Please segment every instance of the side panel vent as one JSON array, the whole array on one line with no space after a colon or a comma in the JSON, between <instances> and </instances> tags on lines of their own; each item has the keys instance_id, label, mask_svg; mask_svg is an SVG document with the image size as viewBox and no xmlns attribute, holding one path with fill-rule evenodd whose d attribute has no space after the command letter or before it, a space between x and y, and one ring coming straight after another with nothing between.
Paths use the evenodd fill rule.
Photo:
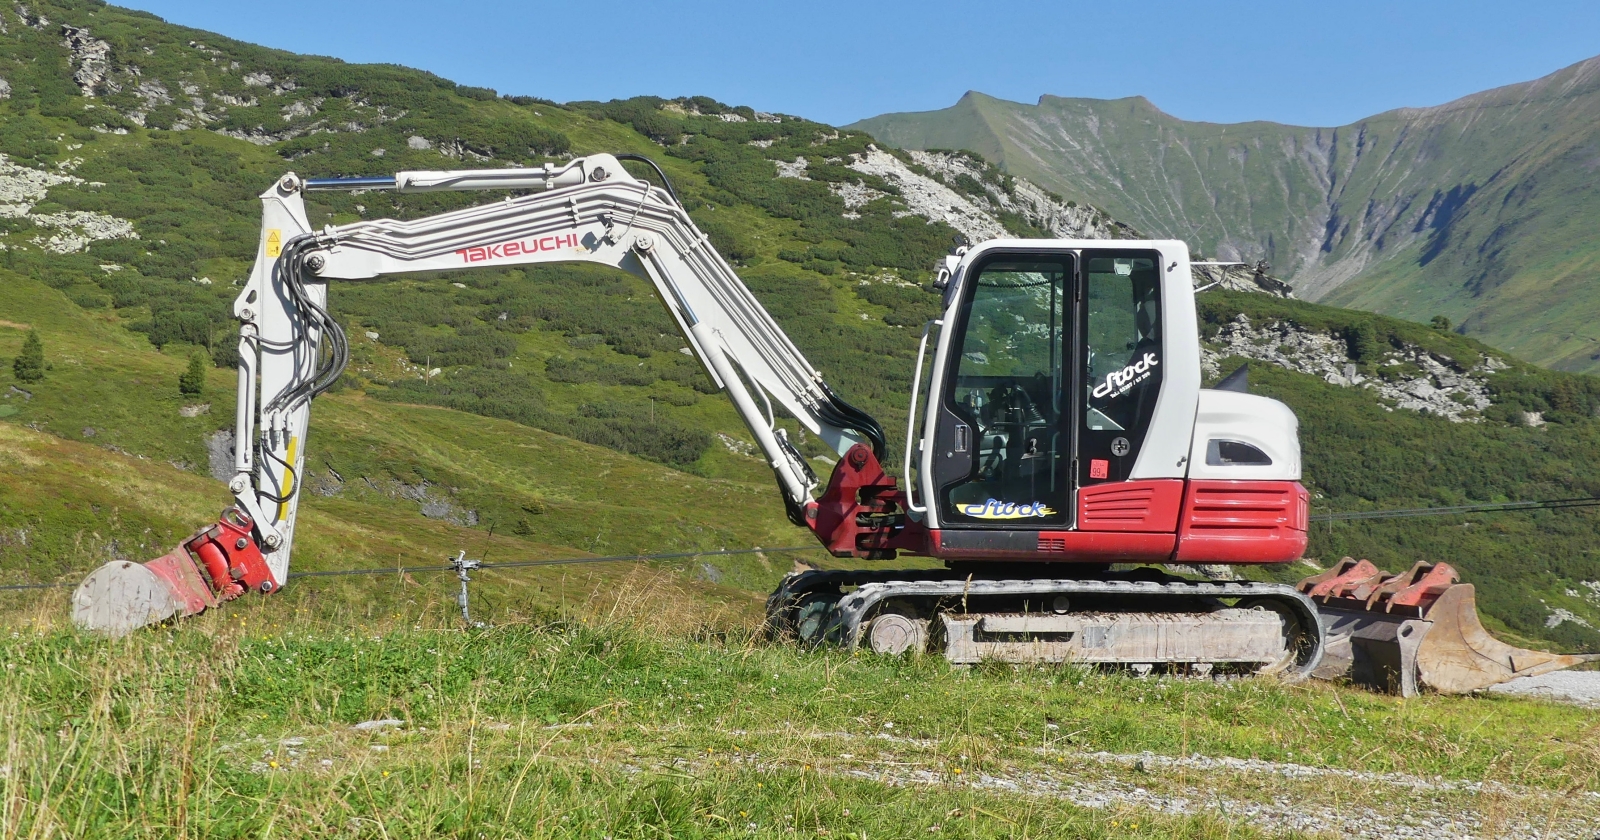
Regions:
<instances>
[{"instance_id":1,"label":"side panel vent","mask_svg":"<svg viewBox=\"0 0 1600 840\"><path fill-rule=\"evenodd\" d=\"M1180 479L1159 480L1119 482L1088 486L1079 490L1078 528L1084 531L1175 532L1182 503L1184 482Z\"/></svg>"}]
</instances>

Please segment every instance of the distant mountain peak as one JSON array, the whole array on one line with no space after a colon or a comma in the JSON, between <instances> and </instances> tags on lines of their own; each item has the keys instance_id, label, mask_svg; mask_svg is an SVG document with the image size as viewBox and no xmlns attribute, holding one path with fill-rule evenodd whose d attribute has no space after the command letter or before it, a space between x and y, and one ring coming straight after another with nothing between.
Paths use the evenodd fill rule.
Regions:
<instances>
[{"instance_id":1,"label":"distant mountain peak","mask_svg":"<svg viewBox=\"0 0 1600 840\"><path fill-rule=\"evenodd\" d=\"M1043 94L1031 105L969 91L953 108L877 117L848 126L905 149L967 149L1070 200L1092 204L1150 235L1185 239L1196 252L1245 261L1268 260L1302 297L1381 311L1421 321L1443 314L1470 333L1543 364L1600 372L1600 242L1591 233L1600 222L1600 191L1591 188L1600 165L1600 57L1593 57L1533 80L1474 93L1440 105L1396 109L1338 127L1300 127L1261 121L1226 125L1173 118L1141 95L1108 100Z\"/></svg>"}]
</instances>

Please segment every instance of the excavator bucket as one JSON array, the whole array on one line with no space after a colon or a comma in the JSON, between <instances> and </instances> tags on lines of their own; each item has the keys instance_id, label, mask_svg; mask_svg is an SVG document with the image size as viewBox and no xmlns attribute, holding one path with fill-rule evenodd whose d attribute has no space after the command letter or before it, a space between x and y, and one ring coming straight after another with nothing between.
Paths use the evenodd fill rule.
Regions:
<instances>
[{"instance_id":1,"label":"excavator bucket","mask_svg":"<svg viewBox=\"0 0 1600 840\"><path fill-rule=\"evenodd\" d=\"M1479 621L1473 585L1461 584L1450 588L1435 601L1427 616L1434 625L1419 645L1417 660L1421 682L1442 693L1469 693L1522 676L1536 676L1598 659L1597 655L1562 655L1513 647L1491 636Z\"/></svg>"},{"instance_id":2,"label":"excavator bucket","mask_svg":"<svg viewBox=\"0 0 1600 840\"><path fill-rule=\"evenodd\" d=\"M180 546L168 554L143 564L126 561L113 561L92 572L74 592L72 603L72 619L78 627L120 637L136 629L175 618L194 615L218 603L187 550Z\"/></svg>"},{"instance_id":3,"label":"excavator bucket","mask_svg":"<svg viewBox=\"0 0 1600 840\"><path fill-rule=\"evenodd\" d=\"M1546 673L1600 658L1595 656L1553 654L1513 647L1491 636L1478 618L1473 585L1458 583L1459 573L1446 563L1418 563L1401 575L1388 575L1366 560L1346 558L1329 571L1302 580L1297 587L1316 602L1327 640L1323 660L1313 675L1325 679L1349 678L1354 683L1412 698L1423 687L1442 693L1465 694L1520 677Z\"/></svg>"},{"instance_id":4,"label":"excavator bucket","mask_svg":"<svg viewBox=\"0 0 1600 840\"><path fill-rule=\"evenodd\" d=\"M143 564L117 560L93 571L73 593L72 619L78 627L119 637L142 627L172 619L195 615L253 589L265 593L274 591L278 585L254 541L250 518L233 507L224 511L217 524L202 529L167 554Z\"/></svg>"}]
</instances>

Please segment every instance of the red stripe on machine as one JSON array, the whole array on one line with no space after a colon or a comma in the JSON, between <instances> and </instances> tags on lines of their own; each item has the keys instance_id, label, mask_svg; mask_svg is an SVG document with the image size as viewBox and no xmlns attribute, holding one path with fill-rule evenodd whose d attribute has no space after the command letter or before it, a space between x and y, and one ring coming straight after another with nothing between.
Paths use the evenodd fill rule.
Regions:
<instances>
[{"instance_id":1,"label":"red stripe on machine","mask_svg":"<svg viewBox=\"0 0 1600 840\"><path fill-rule=\"evenodd\" d=\"M1077 527L1081 531L1175 532L1184 493L1185 482L1180 478L1106 483L1087 486L1079 489Z\"/></svg>"}]
</instances>

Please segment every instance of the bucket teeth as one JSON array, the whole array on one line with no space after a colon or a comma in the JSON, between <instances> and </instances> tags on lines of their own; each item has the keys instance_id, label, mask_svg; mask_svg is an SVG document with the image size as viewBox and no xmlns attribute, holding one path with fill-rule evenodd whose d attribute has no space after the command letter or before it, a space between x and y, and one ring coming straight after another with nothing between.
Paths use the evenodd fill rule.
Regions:
<instances>
[{"instance_id":1,"label":"bucket teeth","mask_svg":"<svg viewBox=\"0 0 1600 840\"><path fill-rule=\"evenodd\" d=\"M1327 651L1315 676L1331 679L1344 677L1367 687L1413 696L1422 686L1446 694L1468 694L1521 676L1532 676L1569 667L1600 657L1555 654L1513 647L1491 636L1478 618L1473 585L1458 583L1460 575L1450 564L1418 562L1404 574L1388 575L1366 560L1345 558L1334 568L1301 581L1296 587L1315 601L1327 638Z\"/></svg>"},{"instance_id":2,"label":"bucket teeth","mask_svg":"<svg viewBox=\"0 0 1600 840\"><path fill-rule=\"evenodd\" d=\"M1312 598L1325 600L1332 597L1354 597L1351 593L1370 585L1375 585L1384 575L1370 561L1363 559L1358 562L1346 556L1336 567L1320 574L1302 580L1296 587Z\"/></svg>"}]
</instances>

